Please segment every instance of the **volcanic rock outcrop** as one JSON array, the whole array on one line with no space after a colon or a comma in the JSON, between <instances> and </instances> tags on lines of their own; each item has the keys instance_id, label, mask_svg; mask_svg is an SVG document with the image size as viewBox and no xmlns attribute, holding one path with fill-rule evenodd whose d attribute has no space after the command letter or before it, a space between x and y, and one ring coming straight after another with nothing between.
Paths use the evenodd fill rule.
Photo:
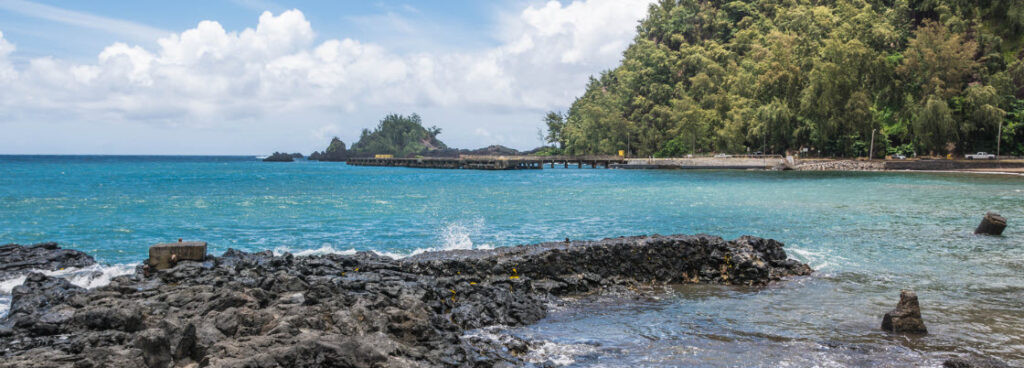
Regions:
<instances>
[{"instance_id":1,"label":"volcanic rock outcrop","mask_svg":"<svg viewBox=\"0 0 1024 368\"><path fill-rule=\"evenodd\" d=\"M729 242L717 237L679 235L607 239L593 242L550 243L494 249L430 252L398 260L364 252L353 255L275 256L271 252L249 253L233 250L201 262L185 261L147 277L141 272L116 278L107 286L87 291L42 274L31 274L24 285L15 288L10 316L0 322L0 366L36 367L171 366L251 367L388 366L469 366L522 365L532 343L511 337L498 341L466 335L466 330L499 324L513 326L534 323L545 316L547 303L565 295L619 290L628 292L649 285L676 283L711 283L759 286L784 277L810 274L810 267L787 257L780 242L747 236Z\"/></svg>"},{"instance_id":2,"label":"volcanic rock outcrop","mask_svg":"<svg viewBox=\"0 0 1024 368\"><path fill-rule=\"evenodd\" d=\"M95 260L87 254L76 250L62 249L54 241L27 246L12 244L0 245L0 281L23 275L33 270L44 270L53 271L66 268L91 266L95 264Z\"/></svg>"},{"instance_id":3,"label":"volcanic rock outcrop","mask_svg":"<svg viewBox=\"0 0 1024 368\"><path fill-rule=\"evenodd\" d=\"M900 299L896 308L884 315L881 328L886 331L897 333L926 334L927 330L923 321L918 300L916 293L911 290L901 290Z\"/></svg>"}]
</instances>

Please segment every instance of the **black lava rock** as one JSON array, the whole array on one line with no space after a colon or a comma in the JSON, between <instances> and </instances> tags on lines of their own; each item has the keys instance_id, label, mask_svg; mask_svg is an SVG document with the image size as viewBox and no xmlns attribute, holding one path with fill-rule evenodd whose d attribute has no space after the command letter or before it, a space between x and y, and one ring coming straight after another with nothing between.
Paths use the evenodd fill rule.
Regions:
<instances>
[{"instance_id":1,"label":"black lava rock","mask_svg":"<svg viewBox=\"0 0 1024 368\"><path fill-rule=\"evenodd\" d=\"M559 297L611 290L633 289L654 283L705 283L760 285L789 276L810 274L809 266L787 258L780 242L750 237L727 241L717 237L676 235L549 243L485 250L431 252L397 260L365 252L352 255L276 256L270 252L250 253L233 250L201 262L182 261L168 270L115 277L110 285L86 291L60 280L34 273L16 292L11 316L0 322L0 366L139 366L158 367L199 365L212 367L427 366L521 366L533 343L510 337L487 339L466 335L467 330L496 325L514 326L533 323L546 316L548 304Z\"/></svg>"},{"instance_id":2,"label":"black lava rock","mask_svg":"<svg viewBox=\"0 0 1024 368\"><path fill-rule=\"evenodd\" d=\"M74 268L90 266L96 263L92 257L80 251L68 249L61 249L54 241L27 246L12 244L0 245L0 281L23 275L33 270L47 270L52 271L67 268Z\"/></svg>"},{"instance_id":3,"label":"black lava rock","mask_svg":"<svg viewBox=\"0 0 1024 368\"><path fill-rule=\"evenodd\" d=\"M884 315L881 329L887 331L897 333L922 334L927 334L927 330L923 321L917 296L912 290L901 290L900 299L896 308Z\"/></svg>"}]
</instances>

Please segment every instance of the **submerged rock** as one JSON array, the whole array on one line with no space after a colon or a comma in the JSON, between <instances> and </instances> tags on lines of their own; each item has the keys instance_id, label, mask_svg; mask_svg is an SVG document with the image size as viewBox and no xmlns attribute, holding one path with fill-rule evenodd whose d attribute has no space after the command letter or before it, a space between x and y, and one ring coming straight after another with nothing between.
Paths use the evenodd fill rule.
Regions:
<instances>
[{"instance_id":1,"label":"submerged rock","mask_svg":"<svg viewBox=\"0 0 1024 368\"><path fill-rule=\"evenodd\" d=\"M901 290L900 299L896 308L884 315L881 328L886 331L897 333L926 334L927 330L923 321L917 296L912 290Z\"/></svg>"},{"instance_id":2,"label":"submerged rock","mask_svg":"<svg viewBox=\"0 0 1024 368\"><path fill-rule=\"evenodd\" d=\"M431 252L397 260L365 252L353 255L275 256L271 252L249 253L233 250L201 262L183 261L171 268L147 276L142 273L118 277L107 286L85 291L40 274L32 276L24 293L15 294L11 317L1 321L6 337L0 340L0 366L140 366L159 367L196 365L217 367L328 366L471 366L521 365L532 344L512 338L498 341L465 336L469 329L497 325L514 326L533 323L546 316L548 303L562 296L616 290L633 290L644 285L694 282L761 286L784 277L810 274L809 266L788 258L779 241L748 237L727 241L717 237L676 235L549 243L485 250Z\"/></svg>"},{"instance_id":3,"label":"submerged rock","mask_svg":"<svg viewBox=\"0 0 1024 368\"><path fill-rule=\"evenodd\" d=\"M1013 367L997 359L984 357L956 357L946 360L943 364L943 368L1011 368Z\"/></svg>"},{"instance_id":4,"label":"submerged rock","mask_svg":"<svg viewBox=\"0 0 1024 368\"><path fill-rule=\"evenodd\" d=\"M27 246L12 244L0 245L0 280L8 279L26 274L34 270L42 270L53 271L68 268L73 268L90 266L96 263L92 257L80 251L60 248L54 241Z\"/></svg>"},{"instance_id":5,"label":"submerged rock","mask_svg":"<svg viewBox=\"0 0 1024 368\"><path fill-rule=\"evenodd\" d=\"M979 225L974 232L975 234L994 235L996 236L1001 235L1007 226L1006 219L997 213L993 212L987 212Z\"/></svg>"}]
</instances>

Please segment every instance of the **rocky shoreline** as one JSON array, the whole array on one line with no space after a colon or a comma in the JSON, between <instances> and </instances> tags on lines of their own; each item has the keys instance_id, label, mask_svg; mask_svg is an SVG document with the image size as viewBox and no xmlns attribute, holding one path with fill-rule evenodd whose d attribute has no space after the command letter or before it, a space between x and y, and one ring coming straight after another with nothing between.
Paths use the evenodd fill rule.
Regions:
<instances>
[{"instance_id":1,"label":"rocky shoreline","mask_svg":"<svg viewBox=\"0 0 1024 368\"><path fill-rule=\"evenodd\" d=\"M95 265L95 260L87 254L76 250L60 248L56 242L49 242L26 246L22 246L15 244L0 245L0 281L23 275L33 271L55 271L66 268L80 268Z\"/></svg>"},{"instance_id":2,"label":"rocky shoreline","mask_svg":"<svg viewBox=\"0 0 1024 368\"><path fill-rule=\"evenodd\" d=\"M810 275L809 266L787 257L781 242L753 237L726 241L718 237L674 235L539 244L495 249L431 252L397 260L365 252L353 255L275 256L271 252L249 253L233 250L201 262L182 261L168 270L146 273L141 265L134 274L114 278L109 285L86 291L62 279L31 273L24 284L15 288L10 313L0 323L0 366L57 367L143 366L153 367L222 366L270 367L275 366L520 366L532 343L508 335L496 340L466 335L467 330L494 325L514 326L534 323L545 316L548 304L562 297L602 292L629 292L648 285L683 283L710 283L736 285L763 285L789 276Z\"/></svg>"}]
</instances>

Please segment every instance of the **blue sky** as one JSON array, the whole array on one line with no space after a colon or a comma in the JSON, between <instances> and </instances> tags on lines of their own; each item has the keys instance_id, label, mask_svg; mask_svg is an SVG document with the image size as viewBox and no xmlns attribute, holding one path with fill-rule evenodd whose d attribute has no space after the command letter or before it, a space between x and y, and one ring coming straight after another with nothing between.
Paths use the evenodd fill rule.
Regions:
<instances>
[{"instance_id":1,"label":"blue sky","mask_svg":"<svg viewBox=\"0 0 1024 368\"><path fill-rule=\"evenodd\" d=\"M280 2L261 0L208 1L185 0L177 1L20 1L0 0L0 28L8 39L17 41L20 58L52 56L76 59L94 59L97 51L115 42L124 41L152 46L157 40L144 33L121 32L77 25L43 17L30 4L111 19L125 21L152 28L154 32L173 33L193 27L202 20L216 20L227 29L240 30L253 25L253 21L264 11L278 13L291 9L300 9L314 26L320 39L347 37L379 43L411 51L425 50L433 48L463 48L492 46L498 43L489 32L497 13L528 2L469 1L461 0L439 1L314 1ZM409 39L413 30L431 32L416 39L430 43L417 43ZM407 24L417 28L402 28Z\"/></svg>"},{"instance_id":2,"label":"blue sky","mask_svg":"<svg viewBox=\"0 0 1024 368\"><path fill-rule=\"evenodd\" d=\"M370 127L386 113L420 113L427 124L443 128L442 139L451 146L473 148L498 143L526 150L538 145L537 131L543 111L565 109L584 88L587 77L616 65L649 1L645 0L505 1L294 1L245 0L225 1L94 1L0 0L0 82L8 87L0 91L0 153L258 154L278 150L307 152L321 148L333 134L351 143L362 128ZM186 143L167 146L166 140Z\"/></svg>"}]
</instances>

